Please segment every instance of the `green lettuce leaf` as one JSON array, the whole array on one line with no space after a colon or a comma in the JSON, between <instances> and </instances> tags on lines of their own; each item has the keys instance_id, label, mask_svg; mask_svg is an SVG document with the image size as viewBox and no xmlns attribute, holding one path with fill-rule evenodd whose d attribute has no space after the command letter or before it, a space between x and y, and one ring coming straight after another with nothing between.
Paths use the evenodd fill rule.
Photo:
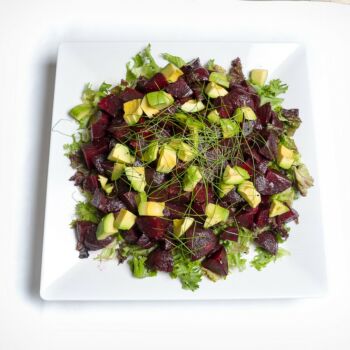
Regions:
<instances>
[{"instance_id":1,"label":"green lettuce leaf","mask_svg":"<svg viewBox=\"0 0 350 350\"><path fill-rule=\"evenodd\" d=\"M168 53L162 53L161 56L170 63L171 63L180 68L186 64L186 63L181 57L172 55Z\"/></svg>"},{"instance_id":2,"label":"green lettuce leaf","mask_svg":"<svg viewBox=\"0 0 350 350\"><path fill-rule=\"evenodd\" d=\"M160 68L155 61L151 53L151 48L150 43L146 48L134 56L132 59L133 62L128 62L126 66L127 71L126 76L126 81L130 84L128 85L133 85L136 81L138 77L143 76L148 79L155 75L156 73L160 71Z\"/></svg>"},{"instance_id":3,"label":"green lettuce leaf","mask_svg":"<svg viewBox=\"0 0 350 350\"><path fill-rule=\"evenodd\" d=\"M91 204L88 202L83 202L81 201L76 204L75 211L75 212L77 219L78 220L89 221L94 223L97 224L100 220L101 219L97 209Z\"/></svg>"},{"instance_id":4,"label":"green lettuce leaf","mask_svg":"<svg viewBox=\"0 0 350 350\"><path fill-rule=\"evenodd\" d=\"M263 87L253 84L251 81L250 83L255 89L260 97L260 104L261 106L269 102L270 102L273 109L279 108L284 100L285 99L278 97L278 96L285 93L288 89L287 85L282 83L280 79L274 79L269 82L269 84L262 86Z\"/></svg>"},{"instance_id":5,"label":"green lettuce leaf","mask_svg":"<svg viewBox=\"0 0 350 350\"><path fill-rule=\"evenodd\" d=\"M147 261L147 256L139 255L134 255L128 262L129 264L134 277L139 278L152 277L157 275L157 273L158 272L149 270L145 265L146 259Z\"/></svg>"},{"instance_id":6,"label":"green lettuce leaf","mask_svg":"<svg viewBox=\"0 0 350 350\"><path fill-rule=\"evenodd\" d=\"M277 254L273 255L265 250L259 247L257 247L255 251L256 254L253 259L250 263L250 265L259 271L266 267L269 263L274 262L278 259L282 257L290 254L288 251L282 248L279 248Z\"/></svg>"},{"instance_id":7,"label":"green lettuce leaf","mask_svg":"<svg viewBox=\"0 0 350 350\"><path fill-rule=\"evenodd\" d=\"M200 263L200 261L191 261L188 256L183 254L182 252L178 252L178 253L174 255L174 266L173 271L171 274L171 278L178 278L181 282L183 290L184 289L193 291L199 288L199 283L201 282L203 274Z\"/></svg>"}]
</instances>

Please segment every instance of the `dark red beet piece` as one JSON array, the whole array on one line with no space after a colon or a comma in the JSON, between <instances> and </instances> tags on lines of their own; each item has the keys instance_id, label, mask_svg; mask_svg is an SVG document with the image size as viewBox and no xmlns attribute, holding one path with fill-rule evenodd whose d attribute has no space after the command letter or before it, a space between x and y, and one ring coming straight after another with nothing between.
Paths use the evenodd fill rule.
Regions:
<instances>
[{"instance_id":1,"label":"dark red beet piece","mask_svg":"<svg viewBox=\"0 0 350 350\"><path fill-rule=\"evenodd\" d=\"M142 88L140 85L140 90L146 93L147 93L164 89L168 84L168 83L165 77L162 73L156 73L152 78L142 84Z\"/></svg>"},{"instance_id":2,"label":"dark red beet piece","mask_svg":"<svg viewBox=\"0 0 350 350\"><path fill-rule=\"evenodd\" d=\"M130 133L130 128L123 118L116 118L114 119L113 119L110 125L107 130L114 138L120 141L124 141L128 136Z\"/></svg>"},{"instance_id":3,"label":"dark red beet piece","mask_svg":"<svg viewBox=\"0 0 350 350\"><path fill-rule=\"evenodd\" d=\"M148 255L146 262L147 267L151 270L155 270L159 271L170 272L173 270L173 257L171 251L167 250L163 250L159 248L158 248L154 250Z\"/></svg>"},{"instance_id":4,"label":"dark red beet piece","mask_svg":"<svg viewBox=\"0 0 350 350\"><path fill-rule=\"evenodd\" d=\"M291 186L291 181L280 173L272 169L268 169L265 176L257 176L255 180L255 185L258 192L263 195L270 195L282 192Z\"/></svg>"},{"instance_id":5,"label":"dark red beet piece","mask_svg":"<svg viewBox=\"0 0 350 350\"><path fill-rule=\"evenodd\" d=\"M257 208L250 208L236 216L237 223L242 226L248 228L252 228L254 222L254 218L258 210L258 206Z\"/></svg>"},{"instance_id":6,"label":"dark red beet piece","mask_svg":"<svg viewBox=\"0 0 350 350\"><path fill-rule=\"evenodd\" d=\"M98 173L102 175L107 174L107 175L111 174L112 171L114 166L114 163L105 159L107 158L103 155L98 155L93 158L93 163Z\"/></svg>"},{"instance_id":7,"label":"dark red beet piece","mask_svg":"<svg viewBox=\"0 0 350 350\"><path fill-rule=\"evenodd\" d=\"M265 144L260 148L259 149L259 153L269 160L272 160L276 158L277 154L278 144L279 140L275 132L271 131L268 135Z\"/></svg>"},{"instance_id":8,"label":"dark red beet piece","mask_svg":"<svg viewBox=\"0 0 350 350\"><path fill-rule=\"evenodd\" d=\"M107 144L103 138L100 142L97 142L93 144L92 143L82 146L82 151L86 165L87 165L88 169L92 169L94 164L93 165L93 160L95 156L102 155L106 155L109 149L108 144L108 142Z\"/></svg>"},{"instance_id":9,"label":"dark red beet piece","mask_svg":"<svg viewBox=\"0 0 350 350\"><path fill-rule=\"evenodd\" d=\"M147 185L151 187L157 187L163 184L166 180L166 174L158 172L152 168L148 167L145 170L145 176Z\"/></svg>"},{"instance_id":10,"label":"dark red beet piece","mask_svg":"<svg viewBox=\"0 0 350 350\"><path fill-rule=\"evenodd\" d=\"M164 240L160 241L160 247L164 250L172 250L170 249L174 248L175 244L170 240L166 238Z\"/></svg>"},{"instance_id":11,"label":"dark red beet piece","mask_svg":"<svg viewBox=\"0 0 350 350\"><path fill-rule=\"evenodd\" d=\"M182 219L185 214L187 208L186 204L182 203L172 203L168 202L166 203L165 216L171 219Z\"/></svg>"},{"instance_id":12,"label":"dark red beet piece","mask_svg":"<svg viewBox=\"0 0 350 350\"><path fill-rule=\"evenodd\" d=\"M254 109L255 102L250 93L244 92L244 90L238 89L232 89L226 96L217 98L213 101L221 117L226 118L231 117L237 108L244 106L248 106Z\"/></svg>"},{"instance_id":13,"label":"dark red beet piece","mask_svg":"<svg viewBox=\"0 0 350 350\"><path fill-rule=\"evenodd\" d=\"M98 189L98 179L96 175L90 175L86 177L83 183L83 190L88 192L92 194Z\"/></svg>"},{"instance_id":14,"label":"dark red beet piece","mask_svg":"<svg viewBox=\"0 0 350 350\"><path fill-rule=\"evenodd\" d=\"M237 227L228 227L222 233L221 232L220 239L225 240L236 241L237 243L238 239L238 231Z\"/></svg>"},{"instance_id":15,"label":"dark red beet piece","mask_svg":"<svg viewBox=\"0 0 350 350\"><path fill-rule=\"evenodd\" d=\"M112 242L114 238L110 236L103 240L97 240L96 233L97 225L88 221L77 221L75 229L76 229L76 234L77 242L85 246L87 250L91 250L92 251L101 249L105 247Z\"/></svg>"},{"instance_id":16,"label":"dark red beet piece","mask_svg":"<svg viewBox=\"0 0 350 350\"><path fill-rule=\"evenodd\" d=\"M97 117L96 119L91 125L90 134L91 132L91 140L94 141L104 137L106 133L106 130L109 124L110 118L108 114L103 112L99 112Z\"/></svg>"},{"instance_id":17,"label":"dark red beet piece","mask_svg":"<svg viewBox=\"0 0 350 350\"><path fill-rule=\"evenodd\" d=\"M182 192L182 188L180 182L177 182L172 184L166 189L167 191L169 202L174 203L188 203L191 199L191 192Z\"/></svg>"},{"instance_id":18,"label":"dark red beet piece","mask_svg":"<svg viewBox=\"0 0 350 350\"><path fill-rule=\"evenodd\" d=\"M137 193L132 191L129 191L119 195L118 196L120 199L125 205L127 209L135 214L137 214L138 210L136 201L136 197Z\"/></svg>"},{"instance_id":19,"label":"dark red beet piece","mask_svg":"<svg viewBox=\"0 0 350 350\"><path fill-rule=\"evenodd\" d=\"M150 239L157 240L164 238L169 224L169 221L165 219L158 217L145 216L141 216L136 219L136 223L141 232L147 235Z\"/></svg>"},{"instance_id":20,"label":"dark red beet piece","mask_svg":"<svg viewBox=\"0 0 350 350\"><path fill-rule=\"evenodd\" d=\"M143 94L140 92L134 89L127 87L118 97L121 102L122 100L122 103L128 102L128 101L136 99L141 99L143 98Z\"/></svg>"},{"instance_id":21,"label":"dark red beet piece","mask_svg":"<svg viewBox=\"0 0 350 350\"><path fill-rule=\"evenodd\" d=\"M137 229L133 227L127 231L120 231L120 233L121 235L128 244L135 244L138 240L141 234L140 233Z\"/></svg>"},{"instance_id":22,"label":"dark red beet piece","mask_svg":"<svg viewBox=\"0 0 350 350\"><path fill-rule=\"evenodd\" d=\"M204 201L203 203L193 202L192 205L192 211L194 215L204 215L205 213L206 204ZM197 218L198 221L201 218Z\"/></svg>"},{"instance_id":23,"label":"dark red beet piece","mask_svg":"<svg viewBox=\"0 0 350 350\"><path fill-rule=\"evenodd\" d=\"M225 249L223 246L219 246L221 247L212 253L202 261L202 266L218 275L222 276L226 276L228 273L228 267L227 254Z\"/></svg>"},{"instance_id":24,"label":"dark red beet piece","mask_svg":"<svg viewBox=\"0 0 350 350\"><path fill-rule=\"evenodd\" d=\"M141 235L138 240L137 239L136 245L140 246L142 248L146 249L150 248L155 245L155 242L151 241L149 237L147 235L143 234L141 234Z\"/></svg>"},{"instance_id":25,"label":"dark red beet piece","mask_svg":"<svg viewBox=\"0 0 350 350\"><path fill-rule=\"evenodd\" d=\"M192 260L196 260L206 255L212 251L218 244L218 240L216 236L211 229L205 229L197 225L190 228L185 234L186 242L187 247L191 250L192 254Z\"/></svg>"},{"instance_id":26,"label":"dark red beet piece","mask_svg":"<svg viewBox=\"0 0 350 350\"><path fill-rule=\"evenodd\" d=\"M264 104L264 105L257 108L257 116L263 127L264 126L265 126L270 122L272 114L271 104L269 103Z\"/></svg>"},{"instance_id":27,"label":"dark red beet piece","mask_svg":"<svg viewBox=\"0 0 350 350\"><path fill-rule=\"evenodd\" d=\"M179 78L176 82L170 84L164 89L175 98L178 99L189 97L191 96L193 92L189 86L183 78Z\"/></svg>"},{"instance_id":28,"label":"dark red beet piece","mask_svg":"<svg viewBox=\"0 0 350 350\"><path fill-rule=\"evenodd\" d=\"M282 226L282 225L287 223L293 221L297 222L298 220L299 215L297 211L294 209L292 209L286 213L283 214L276 217L276 222L278 226Z\"/></svg>"},{"instance_id":29,"label":"dark red beet piece","mask_svg":"<svg viewBox=\"0 0 350 350\"><path fill-rule=\"evenodd\" d=\"M124 203L119 200L118 197L107 197L101 190L97 189L94 193L92 200L91 199L91 204L104 213L117 212L121 209L125 207Z\"/></svg>"},{"instance_id":30,"label":"dark red beet piece","mask_svg":"<svg viewBox=\"0 0 350 350\"><path fill-rule=\"evenodd\" d=\"M255 240L255 241L260 247L264 249L268 252L274 255L277 253L278 247L278 243L275 236L272 232L268 231L267 231L258 235L258 236Z\"/></svg>"},{"instance_id":31,"label":"dark red beet piece","mask_svg":"<svg viewBox=\"0 0 350 350\"><path fill-rule=\"evenodd\" d=\"M255 225L260 228L266 227L269 223L269 208L262 208L264 209L259 209L259 211L256 216L255 219Z\"/></svg>"},{"instance_id":32,"label":"dark red beet piece","mask_svg":"<svg viewBox=\"0 0 350 350\"><path fill-rule=\"evenodd\" d=\"M202 183L198 183L194 189L192 193L192 197L194 202L199 203L206 203L211 202L213 201L214 195L212 188L209 186L208 185L206 186Z\"/></svg>"},{"instance_id":33,"label":"dark red beet piece","mask_svg":"<svg viewBox=\"0 0 350 350\"><path fill-rule=\"evenodd\" d=\"M244 201L242 197L237 193L235 189L234 189L229 192L222 198L221 199L220 203L221 203L223 207L228 207Z\"/></svg>"},{"instance_id":34,"label":"dark red beet piece","mask_svg":"<svg viewBox=\"0 0 350 350\"><path fill-rule=\"evenodd\" d=\"M115 94L111 94L100 100L99 104L98 102L98 107L103 111L107 113L112 116L114 116L117 114L118 110L122 109L122 103L118 96L114 95Z\"/></svg>"},{"instance_id":35,"label":"dark red beet piece","mask_svg":"<svg viewBox=\"0 0 350 350\"><path fill-rule=\"evenodd\" d=\"M168 197L167 189L163 188L160 188L160 189L152 191L148 196L148 201L160 202L164 202L167 201Z\"/></svg>"}]
</instances>

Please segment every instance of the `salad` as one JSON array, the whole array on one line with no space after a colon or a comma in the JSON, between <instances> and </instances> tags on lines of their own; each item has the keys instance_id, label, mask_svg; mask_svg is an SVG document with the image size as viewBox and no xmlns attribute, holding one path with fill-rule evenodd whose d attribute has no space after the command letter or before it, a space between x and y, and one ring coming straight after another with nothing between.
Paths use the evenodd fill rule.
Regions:
<instances>
[{"instance_id":1,"label":"salad","mask_svg":"<svg viewBox=\"0 0 350 350\"><path fill-rule=\"evenodd\" d=\"M298 214L292 204L300 195L305 196L313 181L292 137L302 122L297 109L284 109L282 95L289 88L278 79L267 81L268 70L253 68L248 77L244 76L240 59L234 59L228 71L211 59L203 66L198 58L188 62L180 57L165 53L161 55L167 64L161 68L152 56L150 44L126 65L126 78L114 86L104 82L95 90L88 84L83 91L81 103L70 110L69 114L79 125L78 131L64 148L76 173L70 178L80 190L84 199L76 204L76 215L71 224L75 229L79 258L88 258L91 251L98 251L97 259L128 263L134 278L146 278L161 272L179 279L184 289L194 290L198 288L201 280L206 277L213 281L224 278L231 272L242 271L249 265L258 270L288 253L281 245L288 239L290 229L286 224L298 221ZM254 255L247 255L254 248Z\"/></svg>"}]
</instances>

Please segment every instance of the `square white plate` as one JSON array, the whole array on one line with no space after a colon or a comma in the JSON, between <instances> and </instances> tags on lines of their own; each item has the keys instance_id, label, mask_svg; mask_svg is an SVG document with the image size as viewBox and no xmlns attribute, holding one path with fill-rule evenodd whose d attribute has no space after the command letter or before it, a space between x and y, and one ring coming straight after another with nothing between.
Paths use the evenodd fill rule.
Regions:
<instances>
[{"instance_id":1,"label":"square white plate","mask_svg":"<svg viewBox=\"0 0 350 350\"><path fill-rule=\"evenodd\" d=\"M284 246L291 252L291 256L282 259L259 272L250 267L242 273L236 272L232 274L225 280L213 283L204 279L199 289L194 292L183 290L178 280L173 280L165 274L159 273L157 277L142 279L132 278L128 264L118 265L114 262L106 262L100 263L93 259L92 253L89 259L79 259L75 246L74 232L68 227L74 212L75 201L79 196L78 192L67 179L74 173L63 153L63 145L71 140L64 134L73 134L76 125L67 115L67 111L78 103L84 84L91 82L96 88L103 80L116 85L125 75L125 63L148 43L66 43L61 45L58 55L48 177L43 255L40 295L44 300L190 300L309 297L322 295L326 288L326 279L320 201L317 185L317 171L310 100L306 53L302 46L292 43L230 43L226 42L178 43L163 42L152 44L152 53L162 62L158 55L163 52L168 52L182 56L186 61L199 56L203 63L213 57L218 64L229 67L231 60L238 56L241 58L245 73L254 68L265 68L269 70L269 78L279 78L289 86L284 105L288 108L299 108L303 123L296 135L297 143L304 159L316 181L316 186L309 191L309 196L296 202L296 207L300 213L300 224L293 226L289 240Z\"/></svg>"}]
</instances>

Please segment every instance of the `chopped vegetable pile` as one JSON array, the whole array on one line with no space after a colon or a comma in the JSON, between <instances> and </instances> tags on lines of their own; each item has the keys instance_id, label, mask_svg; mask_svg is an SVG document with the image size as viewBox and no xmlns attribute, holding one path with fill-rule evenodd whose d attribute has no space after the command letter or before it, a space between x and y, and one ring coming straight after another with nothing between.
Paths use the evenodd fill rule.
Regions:
<instances>
[{"instance_id":1,"label":"chopped vegetable pile","mask_svg":"<svg viewBox=\"0 0 350 350\"><path fill-rule=\"evenodd\" d=\"M127 64L126 80L115 86L104 83L96 91L89 85L83 90L82 103L70 110L70 115L80 124L71 144L65 145L66 154L76 172L71 179L84 195L84 201L76 204L76 218L71 224L75 228L79 258L87 258L90 251L100 250L98 260L127 261L135 278L154 276L160 271L169 273L172 278L179 278L184 289L195 290L204 276L214 281L226 277L232 270L243 271L248 261L247 252L255 246L255 255L249 264L258 270L289 252L279 247L288 237L289 229L286 224L298 220L298 213L293 207L293 200L305 195L314 182L301 158L293 138L294 133L301 123L297 109L283 109L281 95L289 88L278 79L267 82L268 70L253 69L247 79L243 74L240 58L234 59L228 72L212 60L203 66L198 58L189 62L167 53L161 56L169 63L161 68L155 61L148 46Z\"/></svg>"}]
</instances>

